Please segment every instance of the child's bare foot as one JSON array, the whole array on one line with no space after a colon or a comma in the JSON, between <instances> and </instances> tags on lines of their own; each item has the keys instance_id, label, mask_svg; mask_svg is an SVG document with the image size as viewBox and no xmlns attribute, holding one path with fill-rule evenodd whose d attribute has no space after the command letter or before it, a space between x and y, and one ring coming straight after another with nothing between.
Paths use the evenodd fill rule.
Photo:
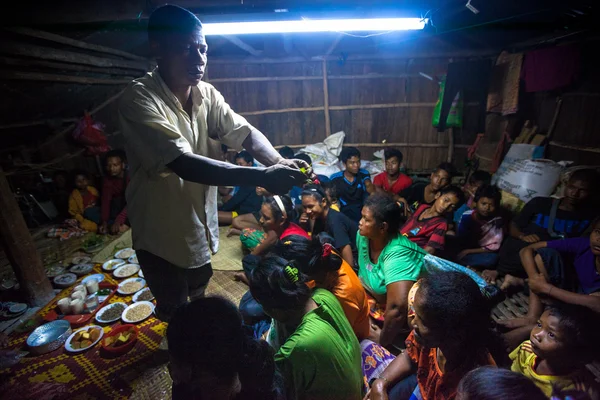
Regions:
<instances>
[{"instance_id":1,"label":"child's bare foot","mask_svg":"<svg viewBox=\"0 0 600 400\"><path fill-rule=\"evenodd\" d=\"M490 284L495 284L496 281L498 276L498 272L494 270L485 270L482 272L482 276L485 281Z\"/></svg>"},{"instance_id":2,"label":"child's bare foot","mask_svg":"<svg viewBox=\"0 0 600 400\"><path fill-rule=\"evenodd\" d=\"M506 291L511 288L517 288L524 287L525 283L524 279L513 276L509 274L507 274L500 288L501 290Z\"/></svg>"},{"instance_id":3,"label":"child's bare foot","mask_svg":"<svg viewBox=\"0 0 600 400\"><path fill-rule=\"evenodd\" d=\"M245 273L243 272L239 272L234 274L234 280L242 282L249 286L249 281Z\"/></svg>"},{"instance_id":4,"label":"child's bare foot","mask_svg":"<svg viewBox=\"0 0 600 400\"><path fill-rule=\"evenodd\" d=\"M498 324L505 328L512 330L518 328L525 326L532 326L537 322L536 318L532 317L524 316L526 317L522 317L505 320L499 321Z\"/></svg>"}]
</instances>

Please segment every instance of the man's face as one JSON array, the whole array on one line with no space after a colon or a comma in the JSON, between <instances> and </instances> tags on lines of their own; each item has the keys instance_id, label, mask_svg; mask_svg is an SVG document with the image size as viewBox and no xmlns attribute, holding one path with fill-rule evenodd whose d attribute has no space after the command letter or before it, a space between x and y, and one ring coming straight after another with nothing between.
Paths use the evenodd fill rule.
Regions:
<instances>
[{"instance_id":1,"label":"man's face","mask_svg":"<svg viewBox=\"0 0 600 400\"><path fill-rule=\"evenodd\" d=\"M183 86L194 86L198 85L203 76L207 62L207 51L208 47L204 35L200 29L197 29L188 34L175 34L169 35L162 43L153 43L152 46L158 54L158 61L161 74L166 81L180 87Z\"/></svg>"},{"instance_id":2,"label":"man's face","mask_svg":"<svg viewBox=\"0 0 600 400\"><path fill-rule=\"evenodd\" d=\"M478 214L483 217L486 218L494 215L496 208L496 203L494 199L485 197L481 197L475 205Z\"/></svg>"},{"instance_id":3,"label":"man's face","mask_svg":"<svg viewBox=\"0 0 600 400\"><path fill-rule=\"evenodd\" d=\"M110 176L115 177L119 176L123 171L124 167L124 164L122 160L118 157L109 157L107 161L107 171Z\"/></svg>"},{"instance_id":4,"label":"man's face","mask_svg":"<svg viewBox=\"0 0 600 400\"><path fill-rule=\"evenodd\" d=\"M360 157L354 156L349 158L348 158L345 164L346 168L347 171L355 175L358 174L361 164L361 162Z\"/></svg>"},{"instance_id":5,"label":"man's face","mask_svg":"<svg viewBox=\"0 0 600 400\"><path fill-rule=\"evenodd\" d=\"M397 156L396 158L395 156L389 158L385 160L385 165L386 173L390 176L394 176L398 175L400 166L400 163Z\"/></svg>"},{"instance_id":6,"label":"man's face","mask_svg":"<svg viewBox=\"0 0 600 400\"><path fill-rule=\"evenodd\" d=\"M84 190L87 188L88 184L87 178L85 176L81 175L77 175L76 179L75 180L75 184L76 188L80 190Z\"/></svg>"},{"instance_id":7,"label":"man's face","mask_svg":"<svg viewBox=\"0 0 600 400\"><path fill-rule=\"evenodd\" d=\"M590 183L585 181L578 180L574 181L569 181L565 190L565 198L573 205L577 205L585 202L589 198L590 194L592 188Z\"/></svg>"},{"instance_id":8,"label":"man's face","mask_svg":"<svg viewBox=\"0 0 600 400\"><path fill-rule=\"evenodd\" d=\"M433 190L437 192L438 191L444 188L450 184L450 176L448 172L444 170L440 169L430 175L432 176L430 178Z\"/></svg>"}]
</instances>

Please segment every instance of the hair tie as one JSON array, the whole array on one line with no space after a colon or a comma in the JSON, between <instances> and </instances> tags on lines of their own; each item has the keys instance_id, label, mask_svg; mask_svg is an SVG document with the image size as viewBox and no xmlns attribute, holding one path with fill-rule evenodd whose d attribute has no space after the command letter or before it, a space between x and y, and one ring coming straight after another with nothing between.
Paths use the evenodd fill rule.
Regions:
<instances>
[{"instance_id":1,"label":"hair tie","mask_svg":"<svg viewBox=\"0 0 600 400\"><path fill-rule=\"evenodd\" d=\"M299 278L299 274L298 269L289 265L285 267L284 272L286 276L291 283L295 283L298 282Z\"/></svg>"},{"instance_id":2,"label":"hair tie","mask_svg":"<svg viewBox=\"0 0 600 400\"><path fill-rule=\"evenodd\" d=\"M276 203L280 209L282 213L283 217L287 218L287 214L283 203L280 197L281 196L275 195L273 197Z\"/></svg>"},{"instance_id":3,"label":"hair tie","mask_svg":"<svg viewBox=\"0 0 600 400\"><path fill-rule=\"evenodd\" d=\"M325 258L331 255L333 247L332 246L330 243L326 243L323 245L322 258Z\"/></svg>"},{"instance_id":4,"label":"hair tie","mask_svg":"<svg viewBox=\"0 0 600 400\"><path fill-rule=\"evenodd\" d=\"M288 241L290 240L283 242L283 244L287 246L292 244L292 241Z\"/></svg>"}]
</instances>

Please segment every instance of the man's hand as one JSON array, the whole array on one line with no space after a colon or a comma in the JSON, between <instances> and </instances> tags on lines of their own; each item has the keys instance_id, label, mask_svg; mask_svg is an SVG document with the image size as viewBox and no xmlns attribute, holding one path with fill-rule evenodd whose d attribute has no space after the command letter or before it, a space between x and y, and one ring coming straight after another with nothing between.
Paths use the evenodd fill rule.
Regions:
<instances>
[{"instance_id":1,"label":"man's hand","mask_svg":"<svg viewBox=\"0 0 600 400\"><path fill-rule=\"evenodd\" d=\"M291 168L282 164L277 164L266 168L264 172L265 177L263 186L271 193L278 194L286 194L293 186L297 186L301 187L306 181L307 177L303 172L296 168ZM284 160L287 161L298 161L305 163L300 160Z\"/></svg>"},{"instance_id":2,"label":"man's hand","mask_svg":"<svg viewBox=\"0 0 600 400\"><path fill-rule=\"evenodd\" d=\"M121 224L117 222L115 222L111 225L110 232L111 234L115 235L119 233L120 232Z\"/></svg>"},{"instance_id":3,"label":"man's hand","mask_svg":"<svg viewBox=\"0 0 600 400\"><path fill-rule=\"evenodd\" d=\"M402 212L405 217L407 217L411 215L412 214L410 210L410 208L405 198L399 197L397 201L397 203L401 209Z\"/></svg>"},{"instance_id":4,"label":"man's hand","mask_svg":"<svg viewBox=\"0 0 600 400\"><path fill-rule=\"evenodd\" d=\"M281 159L278 164L286 166L295 169L299 170L304 171L305 176L305 180L310 179L315 179L317 174L314 174L312 168L308 163L303 160L295 159Z\"/></svg>"},{"instance_id":5,"label":"man's hand","mask_svg":"<svg viewBox=\"0 0 600 400\"><path fill-rule=\"evenodd\" d=\"M538 235L532 234L530 235L523 236L519 239L528 243L536 243L540 241L540 239Z\"/></svg>"},{"instance_id":6,"label":"man's hand","mask_svg":"<svg viewBox=\"0 0 600 400\"><path fill-rule=\"evenodd\" d=\"M99 228L98 231L101 234L107 234L108 232L108 225L105 221Z\"/></svg>"},{"instance_id":7,"label":"man's hand","mask_svg":"<svg viewBox=\"0 0 600 400\"><path fill-rule=\"evenodd\" d=\"M376 379L373 383L370 389L364 398L364 400L389 400L388 393L388 388L386 382L380 379Z\"/></svg>"}]
</instances>

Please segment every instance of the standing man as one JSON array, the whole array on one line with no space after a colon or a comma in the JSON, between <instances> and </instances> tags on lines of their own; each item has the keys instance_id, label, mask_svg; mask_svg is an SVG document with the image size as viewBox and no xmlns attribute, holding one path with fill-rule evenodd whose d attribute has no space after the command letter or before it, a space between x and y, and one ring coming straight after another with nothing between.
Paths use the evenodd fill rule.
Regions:
<instances>
[{"instance_id":1,"label":"standing man","mask_svg":"<svg viewBox=\"0 0 600 400\"><path fill-rule=\"evenodd\" d=\"M153 11L148 24L150 46L159 66L152 72L132 82L121 98L119 108L120 126L125 138L131 173L131 181L127 191L127 201L133 236L133 244L146 279L157 300L157 316L167 322L175 308L189 299L202 297L212 273L211 257L218 249L217 186L261 186L274 193L286 193L293 185L300 185L307 177L298 167L310 168L302 162L295 160L284 160L271 145L264 135L231 109L222 96L212 85L201 81L207 62L207 46L202 30L202 24L194 14L180 7L168 5ZM270 167L262 168L242 167L219 161L221 154L221 143L236 149L244 148L261 163Z\"/></svg>"},{"instance_id":2,"label":"standing man","mask_svg":"<svg viewBox=\"0 0 600 400\"><path fill-rule=\"evenodd\" d=\"M129 177L125 168L125 153L121 150L110 150L106 156L106 164L107 176L103 178L101 197L101 224L98 231L102 234L107 234L109 233L114 235L125 232L129 228L127 218L126 194L126 189L129 182Z\"/></svg>"}]
</instances>

